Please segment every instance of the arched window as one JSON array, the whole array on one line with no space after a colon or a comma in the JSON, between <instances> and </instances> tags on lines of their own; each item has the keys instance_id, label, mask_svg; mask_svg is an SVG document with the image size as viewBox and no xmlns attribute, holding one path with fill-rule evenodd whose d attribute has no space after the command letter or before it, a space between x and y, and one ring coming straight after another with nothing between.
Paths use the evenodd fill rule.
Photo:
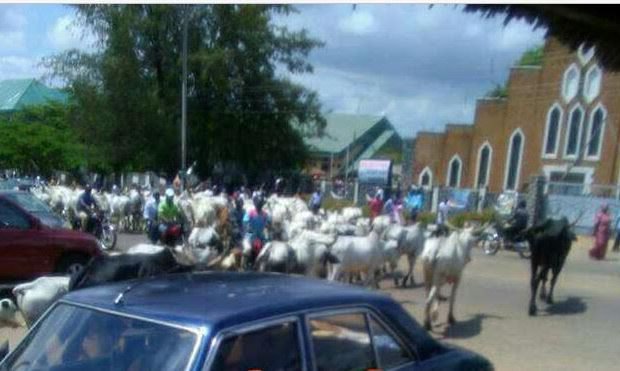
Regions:
<instances>
[{"instance_id":1,"label":"arched window","mask_svg":"<svg viewBox=\"0 0 620 371\"><path fill-rule=\"evenodd\" d=\"M604 107L600 103L595 109L590 116L590 123L588 127L588 132L586 140L586 158L596 160L600 158L601 151L606 118L607 113Z\"/></svg>"},{"instance_id":2,"label":"arched window","mask_svg":"<svg viewBox=\"0 0 620 371\"><path fill-rule=\"evenodd\" d=\"M462 166L462 161L458 155L454 155L450 161L448 165L447 186L450 187L456 188L460 187L461 176Z\"/></svg>"},{"instance_id":3,"label":"arched window","mask_svg":"<svg viewBox=\"0 0 620 371\"><path fill-rule=\"evenodd\" d=\"M600 68L596 65L592 65L586 73L585 77L583 94L587 102L590 103L595 100L598 96L601 90L602 72Z\"/></svg>"},{"instance_id":4,"label":"arched window","mask_svg":"<svg viewBox=\"0 0 620 371\"><path fill-rule=\"evenodd\" d=\"M583 109L577 104L570 113L568 123L564 153L564 157L576 157L579 153L580 148L582 127L583 117Z\"/></svg>"},{"instance_id":5,"label":"arched window","mask_svg":"<svg viewBox=\"0 0 620 371\"><path fill-rule=\"evenodd\" d=\"M428 166L423 169L423 170L419 175L418 184L422 187L428 188L432 187L433 177L432 172Z\"/></svg>"},{"instance_id":6,"label":"arched window","mask_svg":"<svg viewBox=\"0 0 620 371\"><path fill-rule=\"evenodd\" d=\"M577 95L579 88L580 72L576 65L573 64L565 71L562 84L562 95L566 104L570 101Z\"/></svg>"},{"instance_id":7,"label":"arched window","mask_svg":"<svg viewBox=\"0 0 620 371\"><path fill-rule=\"evenodd\" d=\"M505 183L504 188L507 190L516 190L518 185L521 166L522 155L524 146L524 137L523 132L519 129L514 131L509 140L509 146L507 156Z\"/></svg>"},{"instance_id":8,"label":"arched window","mask_svg":"<svg viewBox=\"0 0 620 371\"><path fill-rule=\"evenodd\" d=\"M485 142L480 148L478 154L478 156L476 182L475 186L479 189L488 185L490 172L492 153L492 149L489 143Z\"/></svg>"},{"instance_id":9,"label":"arched window","mask_svg":"<svg viewBox=\"0 0 620 371\"><path fill-rule=\"evenodd\" d=\"M562 109L557 103L552 106L547 115L547 120L545 132L545 139L543 147L543 157L555 158L557 154L557 148L559 144L562 116Z\"/></svg>"}]
</instances>

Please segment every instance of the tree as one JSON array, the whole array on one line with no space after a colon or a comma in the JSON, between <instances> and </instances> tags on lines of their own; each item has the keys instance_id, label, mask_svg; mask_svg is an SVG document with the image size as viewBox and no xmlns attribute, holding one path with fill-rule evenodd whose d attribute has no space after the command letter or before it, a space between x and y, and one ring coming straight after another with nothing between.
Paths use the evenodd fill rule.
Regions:
<instances>
[{"instance_id":1,"label":"tree","mask_svg":"<svg viewBox=\"0 0 620 371\"><path fill-rule=\"evenodd\" d=\"M518 66L541 66L543 59L543 54L544 50L542 45L540 45L529 49L524 52L517 63Z\"/></svg>"},{"instance_id":2,"label":"tree","mask_svg":"<svg viewBox=\"0 0 620 371\"><path fill-rule=\"evenodd\" d=\"M172 174L180 165L180 110L181 42L183 18L188 18L188 163L198 160L198 171L204 175L209 174L217 164L239 168L247 172L259 173L268 169L290 169L300 165L306 152L300 133L290 124L297 121L320 129L325 125L317 95L281 76L283 71L295 74L312 72L312 67L306 60L309 53L321 43L309 37L305 31L292 32L272 22L274 14L287 14L295 10L288 6L224 5L173 6L167 5L78 5L80 23L94 31L98 39L98 52L89 54L73 50L45 59L44 64L52 69L52 75L66 79L75 101L72 115L85 142L90 146L100 146L114 170L162 170Z\"/></svg>"},{"instance_id":3,"label":"tree","mask_svg":"<svg viewBox=\"0 0 620 371\"><path fill-rule=\"evenodd\" d=\"M47 176L51 175L53 170L72 170L86 164L88 156L84 148L80 143L71 127L67 122L67 109L60 105L55 104L47 106L28 107L11 115L10 119L6 117L0 120L0 168L8 168L29 169L33 172Z\"/></svg>"},{"instance_id":4,"label":"tree","mask_svg":"<svg viewBox=\"0 0 620 371\"><path fill-rule=\"evenodd\" d=\"M506 85L496 84L494 88L487 93L486 96L488 98L506 98L508 97L508 93Z\"/></svg>"}]
</instances>

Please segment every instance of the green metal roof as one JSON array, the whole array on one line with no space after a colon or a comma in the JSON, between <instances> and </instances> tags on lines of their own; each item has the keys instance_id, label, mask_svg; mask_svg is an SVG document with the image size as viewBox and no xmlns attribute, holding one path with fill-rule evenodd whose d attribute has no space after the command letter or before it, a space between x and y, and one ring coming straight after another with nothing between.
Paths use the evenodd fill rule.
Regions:
<instances>
[{"instance_id":1,"label":"green metal roof","mask_svg":"<svg viewBox=\"0 0 620 371\"><path fill-rule=\"evenodd\" d=\"M360 160L369 159L387 143L392 137L395 133L393 130L387 130L380 135L371 145L366 148L364 152L352 163L350 165L348 169L349 173L350 171L358 169L359 164Z\"/></svg>"},{"instance_id":2,"label":"green metal roof","mask_svg":"<svg viewBox=\"0 0 620 371\"><path fill-rule=\"evenodd\" d=\"M325 114L324 116L327 122L323 136L319 138L317 137L305 138L305 141L312 151L331 153L339 153L345 150L348 145L352 143L355 139L360 137L367 131L381 121L384 117L369 115L343 114L339 113Z\"/></svg>"},{"instance_id":3,"label":"green metal roof","mask_svg":"<svg viewBox=\"0 0 620 371\"><path fill-rule=\"evenodd\" d=\"M29 105L38 105L47 103L51 101L66 103L68 98L67 94L57 89L50 88L34 79L13 79L0 81L0 111L10 111L17 110Z\"/></svg>"}]
</instances>

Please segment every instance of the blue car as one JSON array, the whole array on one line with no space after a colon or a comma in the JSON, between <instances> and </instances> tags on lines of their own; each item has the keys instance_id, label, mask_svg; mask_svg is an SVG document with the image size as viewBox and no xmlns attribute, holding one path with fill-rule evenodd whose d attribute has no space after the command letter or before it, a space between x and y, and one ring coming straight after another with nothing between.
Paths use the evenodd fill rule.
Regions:
<instances>
[{"instance_id":1,"label":"blue car","mask_svg":"<svg viewBox=\"0 0 620 371\"><path fill-rule=\"evenodd\" d=\"M492 364L483 357L468 351L442 345L429 336L406 312L402 307L388 296L377 292L314 279L274 274L212 272L208 273L176 274L73 291L53 305L16 348L0 365L0 370L100 371L175 370L275 370L341 371L358 370L492 370Z\"/></svg>"}]
</instances>

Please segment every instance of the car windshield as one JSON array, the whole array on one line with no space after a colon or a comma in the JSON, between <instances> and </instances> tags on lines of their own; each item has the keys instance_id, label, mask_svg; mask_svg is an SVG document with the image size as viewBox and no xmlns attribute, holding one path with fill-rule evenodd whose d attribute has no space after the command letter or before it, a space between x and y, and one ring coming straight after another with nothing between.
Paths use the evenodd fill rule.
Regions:
<instances>
[{"instance_id":1,"label":"car windshield","mask_svg":"<svg viewBox=\"0 0 620 371\"><path fill-rule=\"evenodd\" d=\"M7 359L1 370L25 371L30 370L50 370L54 371L85 370L93 371L106 370L132 371L137 370L182 370L187 368L197 336L189 331L155 323L97 311L62 303L58 305L26 338L15 351Z\"/></svg>"},{"instance_id":2,"label":"car windshield","mask_svg":"<svg viewBox=\"0 0 620 371\"><path fill-rule=\"evenodd\" d=\"M35 213L39 213L43 212L52 213L48 206L38 199L32 195L27 193L10 193L5 196L9 199L18 204L24 209L29 212Z\"/></svg>"}]
</instances>

